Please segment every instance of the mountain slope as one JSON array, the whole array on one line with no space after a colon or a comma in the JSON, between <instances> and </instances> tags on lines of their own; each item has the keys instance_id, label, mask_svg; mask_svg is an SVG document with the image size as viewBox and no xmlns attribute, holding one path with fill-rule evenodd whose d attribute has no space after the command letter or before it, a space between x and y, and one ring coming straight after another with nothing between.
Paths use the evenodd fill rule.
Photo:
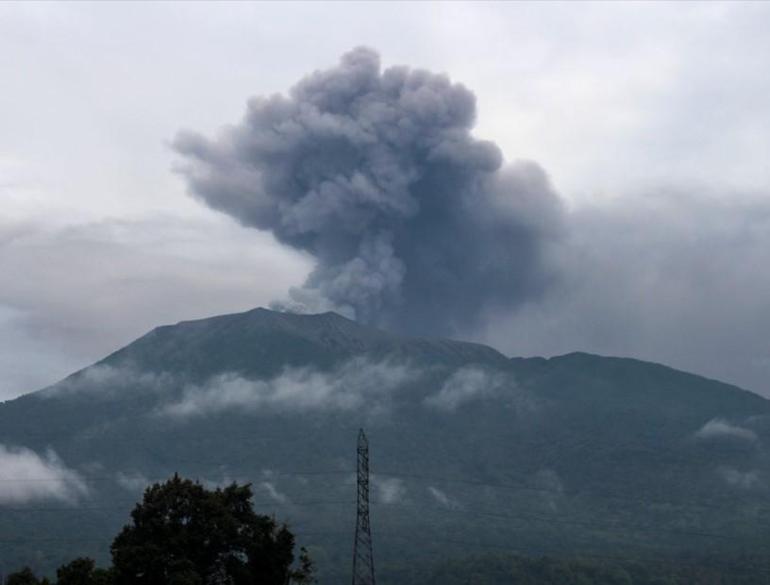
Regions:
<instances>
[{"instance_id":1,"label":"mountain slope","mask_svg":"<svg viewBox=\"0 0 770 585\"><path fill-rule=\"evenodd\" d=\"M174 326L160 327L101 362L112 366L138 362L145 371L185 371L195 376L215 374L225 369L253 375L273 374L286 365L329 364L343 358L363 353L373 356L391 355L451 363L465 361L494 362L503 360L505 356L486 346L458 341L410 339L360 325L336 314L302 315L275 312L260 308L248 312L179 323Z\"/></svg>"},{"instance_id":2,"label":"mountain slope","mask_svg":"<svg viewBox=\"0 0 770 585\"><path fill-rule=\"evenodd\" d=\"M88 489L69 502L29 502L0 517L2 533L17 535L1 555L6 563L32 562L44 567L76 554L106 555L108 545L145 483L176 471L211 482L252 481L258 508L289 520L315 555L324 576L347 573L354 516L355 437L359 426L366 426L372 450L374 531L379 565L508 547L536 553L609 553L633 557L761 550L770 532L766 522L770 402L736 387L650 363L578 353L552 358L509 359L487 346L446 340L414 339L364 327L335 314L296 315L259 310L160 327L103 360L42 391L0 405L0 444L57 453L58 464L76 472Z\"/></svg>"}]
</instances>

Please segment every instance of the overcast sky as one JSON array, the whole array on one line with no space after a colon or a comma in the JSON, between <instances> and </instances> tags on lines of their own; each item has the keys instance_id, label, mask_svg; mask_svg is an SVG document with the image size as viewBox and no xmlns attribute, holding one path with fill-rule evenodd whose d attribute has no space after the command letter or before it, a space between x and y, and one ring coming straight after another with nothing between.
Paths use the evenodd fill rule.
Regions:
<instances>
[{"instance_id":1,"label":"overcast sky","mask_svg":"<svg viewBox=\"0 0 770 585\"><path fill-rule=\"evenodd\" d=\"M284 93L307 73L335 66L343 54L362 44L378 51L384 66L405 65L446 74L475 93L478 118L473 136L496 142L507 161L530 160L543 167L566 209L565 236L548 251L560 277L547 292L467 335L513 355L551 355L579 350L653 360L734 383L770 396L770 63L770 5L762 3L413 3L162 4L109 2L56 4L0 3L0 399L38 389L128 343L156 325L247 309L285 298L287 289L301 285L314 265L313 257L278 244L271 234L244 227L189 196L171 143L182 128L213 136L221 126L239 122L249 97Z\"/></svg>"}]
</instances>

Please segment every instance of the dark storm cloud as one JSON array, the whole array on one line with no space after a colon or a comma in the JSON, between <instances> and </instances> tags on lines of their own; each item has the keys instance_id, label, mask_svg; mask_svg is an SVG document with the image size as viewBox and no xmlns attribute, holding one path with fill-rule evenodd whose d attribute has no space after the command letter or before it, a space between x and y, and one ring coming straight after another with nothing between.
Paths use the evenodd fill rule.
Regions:
<instances>
[{"instance_id":1,"label":"dark storm cloud","mask_svg":"<svg viewBox=\"0 0 770 585\"><path fill-rule=\"evenodd\" d=\"M243 122L227 128L214 140L189 132L179 133L174 148L186 158L183 170L192 193L211 207L231 215L245 225L272 232L279 241L311 255L317 264L302 288L292 290L286 306L300 310L337 309L364 321L422 333L450 333L476 328L491 309L510 309L541 293L549 279L541 257L545 245L559 233L560 206L544 172L532 162L504 166L500 149L471 135L476 113L474 94L445 76L398 66L381 71L378 54L362 47L345 55L338 67L310 75L294 86L289 95L251 99Z\"/></svg>"}]
</instances>

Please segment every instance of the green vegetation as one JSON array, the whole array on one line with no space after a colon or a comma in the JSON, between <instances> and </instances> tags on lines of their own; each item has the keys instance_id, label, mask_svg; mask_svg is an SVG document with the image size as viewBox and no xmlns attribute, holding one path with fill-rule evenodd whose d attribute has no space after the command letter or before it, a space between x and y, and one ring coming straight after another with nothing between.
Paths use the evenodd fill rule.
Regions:
<instances>
[{"instance_id":1,"label":"green vegetation","mask_svg":"<svg viewBox=\"0 0 770 585\"><path fill-rule=\"evenodd\" d=\"M212 585L222 583L233 585L250 585L257 583L266 585L307 584L314 582L312 563L303 548L299 554L299 566L295 568L294 537L285 525L280 526L270 517L255 514L251 504L252 492L248 485L232 484L222 489L207 490L202 484L175 476L163 484L155 484L146 490L143 500L131 513L131 521L115 538L112 545L112 566L108 569L97 568L91 558L78 558L56 569L56 585ZM7 577L9 585L33 585L47 583L46 579L39 581L29 567Z\"/></svg>"},{"instance_id":2,"label":"green vegetation","mask_svg":"<svg viewBox=\"0 0 770 585\"><path fill-rule=\"evenodd\" d=\"M770 575L770 559L735 558L732 562L711 560L667 562L649 560L642 562L611 560L581 559L533 558L518 556L496 555L464 558L448 561L437 566L428 566L419 570L402 570L383 575L384 582L402 585L751 585L766 584Z\"/></svg>"},{"instance_id":3,"label":"green vegetation","mask_svg":"<svg viewBox=\"0 0 770 585\"><path fill-rule=\"evenodd\" d=\"M175 473L217 484L232 478L252 483L257 510L288 519L317 564L320 582L348 581L355 514L355 440L359 427L366 426L371 446L373 539L382 585L408 583L388 579L385 569L399 563L411 567L505 550L526 557L655 559L661 561L767 555L770 530L770 402L739 388L651 363L577 353L553 358L509 359L489 347L446 340L413 339L363 327L334 314L294 315L257 310L159 328L93 366L45 390L0 405L0 445L26 447L41 455L53 449L63 465L79 475L89 490L74 499L19 502L0 509L0 564L10 567L30 566L38 574L54 575L55 569L77 557L91 557L102 567L112 562L110 545L144 486ZM172 417L163 409L193 396L200 409ZM449 401L437 402L435 397L448 388Z\"/></svg>"}]
</instances>

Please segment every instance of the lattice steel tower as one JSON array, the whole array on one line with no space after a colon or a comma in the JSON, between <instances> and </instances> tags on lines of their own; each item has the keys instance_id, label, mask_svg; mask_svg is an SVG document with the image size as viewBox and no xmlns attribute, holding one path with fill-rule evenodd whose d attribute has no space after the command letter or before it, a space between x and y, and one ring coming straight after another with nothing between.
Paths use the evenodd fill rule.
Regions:
<instances>
[{"instance_id":1,"label":"lattice steel tower","mask_svg":"<svg viewBox=\"0 0 770 585\"><path fill-rule=\"evenodd\" d=\"M368 441L362 428L358 434L357 453L357 515L353 557L353 570L352 585L375 585L375 577L369 514L369 460Z\"/></svg>"}]
</instances>

